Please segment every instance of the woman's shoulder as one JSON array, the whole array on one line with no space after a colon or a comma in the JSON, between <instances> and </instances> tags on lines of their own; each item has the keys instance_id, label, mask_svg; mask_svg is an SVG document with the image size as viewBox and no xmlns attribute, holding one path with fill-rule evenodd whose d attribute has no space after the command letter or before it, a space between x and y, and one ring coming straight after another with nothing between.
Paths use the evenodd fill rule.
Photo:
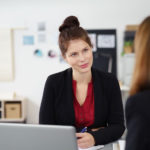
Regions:
<instances>
[{"instance_id":1,"label":"woman's shoulder","mask_svg":"<svg viewBox=\"0 0 150 150\"><path fill-rule=\"evenodd\" d=\"M52 74L47 77L47 81L52 82L58 83L56 82L61 83L62 79L66 77L65 76L69 75L71 72L71 68L69 68L67 69L62 71Z\"/></svg>"},{"instance_id":2,"label":"woman's shoulder","mask_svg":"<svg viewBox=\"0 0 150 150\"><path fill-rule=\"evenodd\" d=\"M149 106L150 104L150 90L144 90L146 91L142 91L134 95L129 97L127 100L126 105L126 112L130 111L128 110L143 112L147 113L147 111L150 112Z\"/></svg>"},{"instance_id":3,"label":"woman's shoulder","mask_svg":"<svg viewBox=\"0 0 150 150\"><path fill-rule=\"evenodd\" d=\"M144 103L145 102L149 103L150 105L150 90L146 90L142 91L137 93L137 94L130 96L127 100L127 104L130 103L128 104L132 103L130 104L135 103L136 103L140 105Z\"/></svg>"},{"instance_id":4,"label":"woman's shoulder","mask_svg":"<svg viewBox=\"0 0 150 150\"><path fill-rule=\"evenodd\" d=\"M104 72L99 70L95 68L92 68L93 75L97 78L99 78L103 80L105 83L105 81L108 82L112 81L117 80L117 77L112 73Z\"/></svg>"}]
</instances>

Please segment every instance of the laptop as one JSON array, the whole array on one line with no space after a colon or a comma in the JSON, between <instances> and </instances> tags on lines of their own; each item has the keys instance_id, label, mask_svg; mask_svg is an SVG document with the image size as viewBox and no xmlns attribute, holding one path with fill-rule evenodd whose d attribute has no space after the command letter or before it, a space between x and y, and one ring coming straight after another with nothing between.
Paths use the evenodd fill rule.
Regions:
<instances>
[{"instance_id":1,"label":"laptop","mask_svg":"<svg viewBox=\"0 0 150 150\"><path fill-rule=\"evenodd\" d=\"M75 133L75 128L71 126L67 126L49 125L40 125L20 124L0 123L0 149L3 150L78 150Z\"/></svg>"}]
</instances>

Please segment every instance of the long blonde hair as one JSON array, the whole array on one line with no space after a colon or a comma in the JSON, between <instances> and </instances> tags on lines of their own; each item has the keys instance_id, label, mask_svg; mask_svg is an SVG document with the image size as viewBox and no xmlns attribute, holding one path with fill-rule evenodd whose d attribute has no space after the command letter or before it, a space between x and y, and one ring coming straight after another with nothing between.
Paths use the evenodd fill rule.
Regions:
<instances>
[{"instance_id":1,"label":"long blonde hair","mask_svg":"<svg viewBox=\"0 0 150 150\"><path fill-rule=\"evenodd\" d=\"M132 79L130 94L131 95L133 95L141 91L148 89L150 89L150 16L149 16L143 20L143 21L139 26L138 30L137 30L134 42L134 47L136 56L135 59L135 64L134 71Z\"/></svg>"}]
</instances>

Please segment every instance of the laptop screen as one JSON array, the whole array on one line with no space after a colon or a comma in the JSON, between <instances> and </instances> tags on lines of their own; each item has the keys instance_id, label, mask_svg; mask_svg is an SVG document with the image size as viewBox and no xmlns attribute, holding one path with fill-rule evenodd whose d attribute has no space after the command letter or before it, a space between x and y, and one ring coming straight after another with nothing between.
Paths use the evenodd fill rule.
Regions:
<instances>
[{"instance_id":1,"label":"laptop screen","mask_svg":"<svg viewBox=\"0 0 150 150\"><path fill-rule=\"evenodd\" d=\"M75 133L75 131L74 127L70 126L47 125L40 125L20 124L16 124L4 123L0 123L0 149L5 150L78 150Z\"/></svg>"}]
</instances>

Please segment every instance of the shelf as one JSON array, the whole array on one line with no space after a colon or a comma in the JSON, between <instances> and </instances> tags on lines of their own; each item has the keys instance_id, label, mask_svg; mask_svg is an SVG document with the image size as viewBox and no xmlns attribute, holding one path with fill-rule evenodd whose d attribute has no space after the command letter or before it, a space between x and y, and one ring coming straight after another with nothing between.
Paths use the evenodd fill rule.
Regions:
<instances>
[{"instance_id":1,"label":"shelf","mask_svg":"<svg viewBox=\"0 0 150 150\"><path fill-rule=\"evenodd\" d=\"M12 119L0 119L0 122L11 122L15 123L19 122L22 123L20 122L25 122L25 119L24 118L18 119L14 119L16 118Z\"/></svg>"},{"instance_id":2,"label":"shelf","mask_svg":"<svg viewBox=\"0 0 150 150\"><path fill-rule=\"evenodd\" d=\"M0 109L0 122L16 122L14 123L21 122L25 122L26 120L26 101L23 99L0 99L1 106Z\"/></svg>"}]
</instances>

